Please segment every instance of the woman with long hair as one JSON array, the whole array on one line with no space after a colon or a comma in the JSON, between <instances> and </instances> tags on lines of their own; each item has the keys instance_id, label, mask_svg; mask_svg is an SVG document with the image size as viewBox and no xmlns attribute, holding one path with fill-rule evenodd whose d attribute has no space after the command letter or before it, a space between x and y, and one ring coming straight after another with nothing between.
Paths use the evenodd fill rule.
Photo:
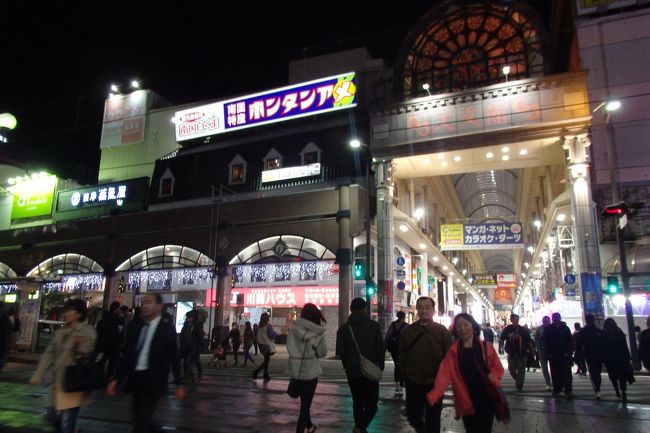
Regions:
<instances>
[{"instance_id":1,"label":"woman with long hair","mask_svg":"<svg viewBox=\"0 0 650 433\"><path fill-rule=\"evenodd\" d=\"M491 433L496 406L495 393L504 374L504 370L497 354L492 345L479 341L480 327L471 315L462 312L454 317L451 331L455 339L443 360L437 374L434 387L427 395L428 403L433 405L440 401L450 382L452 383L456 416L462 418L467 433Z\"/></svg>"},{"instance_id":2,"label":"woman with long hair","mask_svg":"<svg viewBox=\"0 0 650 433\"><path fill-rule=\"evenodd\" d=\"M259 372L263 370L263 374L264 384L271 380L268 371L268 366L270 361L270 357L275 353L275 349L274 340L277 336L270 323L270 317L268 313L264 313L260 316L260 320L256 334L259 350L262 354L264 358L263 363L257 368L252 371L252 379L256 381Z\"/></svg>"},{"instance_id":3,"label":"woman with long hair","mask_svg":"<svg viewBox=\"0 0 650 433\"><path fill-rule=\"evenodd\" d=\"M51 406L48 411L58 433L74 433L76 428L76 421L81 406L88 401L89 394L84 392L66 392L64 388L64 379L66 367L76 364L80 360L93 354L96 338L96 331L91 325L84 323L87 311L86 302L79 299L66 301L64 308L64 315L65 327L56 331L53 338L47 347L39 362L37 369L30 380L30 384L37 385L42 381L48 369L53 366L53 372L54 376L50 390L50 402Z\"/></svg>"},{"instance_id":4,"label":"woman with long hair","mask_svg":"<svg viewBox=\"0 0 650 433\"><path fill-rule=\"evenodd\" d=\"M303 306L300 317L289 332L287 340L287 349L289 356L289 371L291 379L296 381L298 393L301 401L300 414L297 422L296 433L304 433L305 429L311 433L317 429L317 425L312 423L310 415L310 408L314 397L318 379L322 372L319 360L327 354L327 347L325 339L326 321L322 313L313 303L308 303Z\"/></svg>"},{"instance_id":5,"label":"woman with long hair","mask_svg":"<svg viewBox=\"0 0 650 433\"><path fill-rule=\"evenodd\" d=\"M601 357L606 367L609 378L614 388L617 397L621 399L622 403L627 403L627 381L631 384L635 381L633 374L631 363L631 355L627 344L625 335L612 318L608 318L604 320L603 331L600 337L599 345L601 353Z\"/></svg>"}]
</instances>

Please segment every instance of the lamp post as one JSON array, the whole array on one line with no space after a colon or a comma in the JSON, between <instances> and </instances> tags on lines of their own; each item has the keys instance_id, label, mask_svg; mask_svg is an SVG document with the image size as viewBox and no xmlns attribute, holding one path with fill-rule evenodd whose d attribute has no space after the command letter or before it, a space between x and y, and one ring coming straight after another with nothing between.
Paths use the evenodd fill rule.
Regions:
<instances>
[{"instance_id":1,"label":"lamp post","mask_svg":"<svg viewBox=\"0 0 650 433\"><path fill-rule=\"evenodd\" d=\"M502 69L502 73L503 73L506 79L506 84L508 81L508 75L509 75L511 71L511 67L508 65L504 65Z\"/></svg>"}]
</instances>

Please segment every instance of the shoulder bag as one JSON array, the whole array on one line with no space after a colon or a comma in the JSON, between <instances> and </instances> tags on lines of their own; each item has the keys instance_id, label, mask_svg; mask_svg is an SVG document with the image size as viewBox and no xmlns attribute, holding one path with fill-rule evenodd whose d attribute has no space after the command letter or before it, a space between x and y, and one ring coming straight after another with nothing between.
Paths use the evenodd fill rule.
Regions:
<instances>
[{"instance_id":1,"label":"shoulder bag","mask_svg":"<svg viewBox=\"0 0 650 433\"><path fill-rule=\"evenodd\" d=\"M368 379L374 382L380 382L382 375L382 370L374 363L362 355L353 332L352 327L348 324L349 329L355 346L359 356L360 368L362 375Z\"/></svg>"},{"instance_id":2,"label":"shoulder bag","mask_svg":"<svg viewBox=\"0 0 650 433\"><path fill-rule=\"evenodd\" d=\"M510 421L511 415L506 397L502 387L498 387L488 378L489 370L487 347L486 341L483 341L483 345L485 366L487 373L477 364L478 370L487 392L491 399L497 420L507 425Z\"/></svg>"},{"instance_id":3,"label":"shoulder bag","mask_svg":"<svg viewBox=\"0 0 650 433\"><path fill-rule=\"evenodd\" d=\"M70 365L65 368L63 387L65 392L76 392L89 391L105 387L106 383L104 363L97 360L97 354L94 350L90 355L82 359L78 360L76 364ZM65 336L64 342L69 337Z\"/></svg>"}]
</instances>

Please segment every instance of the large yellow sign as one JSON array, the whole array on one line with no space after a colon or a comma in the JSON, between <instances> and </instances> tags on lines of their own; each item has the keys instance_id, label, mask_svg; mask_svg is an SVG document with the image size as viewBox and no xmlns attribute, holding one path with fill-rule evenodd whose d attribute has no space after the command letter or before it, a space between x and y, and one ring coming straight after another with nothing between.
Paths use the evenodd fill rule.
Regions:
<instances>
[{"instance_id":1,"label":"large yellow sign","mask_svg":"<svg viewBox=\"0 0 650 433\"><path fill-rule=\"evenodd\" d=\"M443 250L445 246L450 247L463 245L463 224L445 224L441 226L441 240L440 244Z\"/></svg>"}]
</instances>

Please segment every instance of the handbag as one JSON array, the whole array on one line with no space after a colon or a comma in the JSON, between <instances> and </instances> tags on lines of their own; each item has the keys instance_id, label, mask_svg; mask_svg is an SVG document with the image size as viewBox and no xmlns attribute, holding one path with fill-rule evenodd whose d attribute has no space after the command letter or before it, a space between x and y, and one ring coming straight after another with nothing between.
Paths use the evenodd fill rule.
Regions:
<instances>
[{"instance_id":1,"label":"handbag","mask_svg":"<svg viewBox=\"0 0 650 433\"><path fill-rule=\"evenodd\" d=\"M289 382L287 390L287 394L292 398L296 398L300 397L301 391L300 381L296 379L291 378Z\"/></svg>"},{"instance_id":2,"label":"handbag","mask_svg":"<svg viewBox=\"0 0 650 433\"><path fill-rule=\"evenodd\" d=\"M84 360L76 364L65 367L64 384L64 392L74 392L89 391L105 387L106 385L104 366L102 362L96 362L94 358Z\"/></svg>"},{"instance_id":3,"label":"handbag","mask_svg":"<svg viewBox=\"0 0 650 433\"><path fill-rule=\"evenodd\" d=\"M360 368L362 375L368 379L374 382L380 382L382 375L382 370L374 363L362 355L360 351L355 337L352 329L350 325L348 324L353 341L359 356Z\"/></svg>"}]
</instances>

